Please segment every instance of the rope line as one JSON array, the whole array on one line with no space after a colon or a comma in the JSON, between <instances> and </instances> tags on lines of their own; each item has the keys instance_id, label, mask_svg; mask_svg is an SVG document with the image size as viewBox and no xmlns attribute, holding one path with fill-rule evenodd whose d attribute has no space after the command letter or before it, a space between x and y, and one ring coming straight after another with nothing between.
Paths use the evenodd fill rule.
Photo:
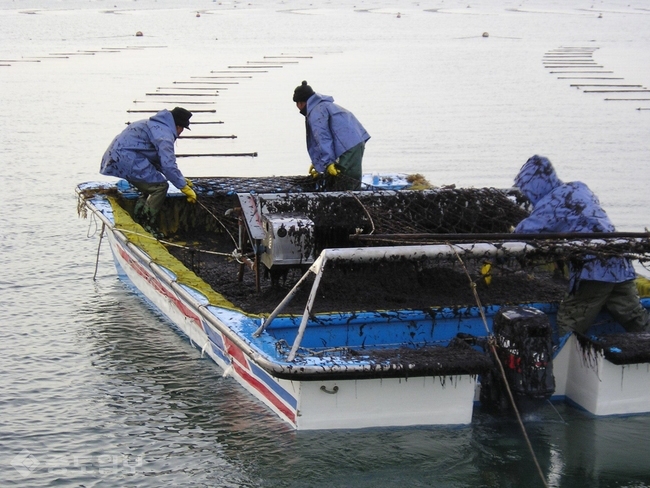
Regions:
<instances>
[{"instance_id":1,"label":"rope line","mask_svg":"<svg viewBox=\"0 0 650 488\"><path fill-rule=\"evenodd\" d=\"M488 344L492 353L495 358L497 363L512 406L523 435L534 462L543 485L548 488L548 485L531 443L517 407L514 398L507 380L505 371L497 353L495 343L495 337L489 330L485 313L476 289L476 284L472 279L463 261L460 256L452 245L448 243L449 247L453 250L470 282L470 287L474 295L483 323L488 335Z\"/></svg>"}]
</instances>

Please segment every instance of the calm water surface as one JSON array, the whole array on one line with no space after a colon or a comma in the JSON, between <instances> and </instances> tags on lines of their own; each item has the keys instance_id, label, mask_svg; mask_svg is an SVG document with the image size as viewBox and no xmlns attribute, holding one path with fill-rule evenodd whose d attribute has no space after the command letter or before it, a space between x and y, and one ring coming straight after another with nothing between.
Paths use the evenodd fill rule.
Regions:
<instances>
[{"instance_id":1,"label":"calm water surface","mask_svg":"<svg viewBox=\"0 0 650 488\"><path fill-rule=\"evenodd\" d=\"M589 50L603 77L620 78L620 84L650 85L650 8L644 1L511 1L488 2L335 0L323 4L298 0L245 2L142 0L0 0L0 162L3 168L0 220L0 317L4 334L0 343L0 486L75 486L390 487L541 486L519 428L512 420L492 418L477 412L471 427L383 429L294 433L193 348L116 277L108 248L100 248L96 224L77 217L74 188L78 182L99 179L98 162L109 141L127 122L147 116L127 110L150 110L183 105L192 110L217 109L216 114L197 112L193 121L222 121L216 125L195 125L191 135L237 135L237 139L178 140L177 153L259 153L258 158L183 158L180 165L186 175L259 175L307 173L308 162L304 144L304 122L291 101L292 89L304 79L354 112L372 135L364 160L365 170L419 172L436 184L507 187L525 159L536 153L550 157L563 180L582 179L594 189L620 230L638 231L650 225L646 205L650 174L650 109L650 101L608 101L604 98L650 98L644 93L585 93L572 81L544 66L544 54L566 47ZM560 404L525 419L526 427L548 484L557 487L650 487L650 416L597 419ZM215 97L189 96L188 82L281 58L285 63L249 70ZM175 89L178 97L146 95Z\"/></svg>"}]
</instances>

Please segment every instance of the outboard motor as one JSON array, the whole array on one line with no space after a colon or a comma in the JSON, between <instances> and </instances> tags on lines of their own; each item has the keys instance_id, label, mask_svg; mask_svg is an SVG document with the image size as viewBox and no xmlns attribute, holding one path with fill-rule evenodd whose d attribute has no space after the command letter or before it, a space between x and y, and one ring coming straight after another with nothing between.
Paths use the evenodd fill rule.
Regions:
<instances>
[{"instance_id":1,"label":"outboard motor","mask_svg":"<svg viewBox=\"0 0 650 488\"><path fill-rule=\"evenodd\" d=\"M555 390L552 362L552 328L547 316L537 309L522 307L504 307L495 315L493 326L497 353L505 371L505 376L519 410L533 410L549 399ZM510 408L510 402L500 369L495 361L493 369L481 378L481 391L480 398L482 406L490 410L505 412Z\"/></svg>"}]
</instances>

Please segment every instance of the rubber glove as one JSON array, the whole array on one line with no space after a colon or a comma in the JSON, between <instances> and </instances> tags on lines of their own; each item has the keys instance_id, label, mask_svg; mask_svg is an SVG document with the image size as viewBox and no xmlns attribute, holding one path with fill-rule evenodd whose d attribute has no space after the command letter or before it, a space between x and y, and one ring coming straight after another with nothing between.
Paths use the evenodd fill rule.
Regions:
<instances>
[{"instance_id":1,"label":"rubber glove","mask_svg":"<svg viewBox=\"0 0 650 488\"><path fill-rule=\"evenodd\" d=\"M190 179L185 177L184 180L185 178L186 185L190 187L191 188L193 188L193 183Z\"/></svg>"},{"instance_id":2,"label":"rubber glove","mask_svg":"<svg viewBox=\"0 0 650 488\"><path fill-rule=\"evenodd\" d=\"M196 203L197 199L197 195L196 194L189 185L184 186L186 187L181 188L181 192L186 195L187 199L188 202L192 203Z\"/></svg>"},{"instance_id":3,"label":"rubber glove","mask_svg":"<svg viewBox=\"0 0 650 488\"><path fill-rule=\"evenodd\" d=\"M492 280L491 269L492 269L492 265L490 262L486 262L482 265L481 269L481 273L483 277L486 284L490 285Z\"/></svg>"},{"instance_id":4,"label":"rubber glove","mask_svg":"<svg viewBox=\"0 0 650 488\"><path fill-rule=\"evenodd\" d=\"M313 164L311 164L309 169L309 173L313 178L317 178L319 175L318 171L314 168Z\"/></svg>"},{"instance_id":5,"label":"rubber glove","mask_svg":"<svg viewBox=\"0 0 650 488\"><path fill-rule=\"evenodd\" d=\"M334 176L338 176L340 172L340 170L336 167L336 163L332 163L327 166L326 170L328 174Z\"/></svg>"}]
</instances>

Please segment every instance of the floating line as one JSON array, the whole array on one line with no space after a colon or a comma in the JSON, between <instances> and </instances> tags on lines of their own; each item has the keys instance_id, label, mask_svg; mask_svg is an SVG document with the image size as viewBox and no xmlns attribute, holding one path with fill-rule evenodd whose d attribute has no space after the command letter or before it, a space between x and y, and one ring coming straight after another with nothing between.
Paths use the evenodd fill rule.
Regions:
<instances>
[{"instance_id":1,"label":"floating line","mask_svg":"<svg viewBox=\"0 0 650 488\"><path fill-rule=\"evenodd\" d=\"M36 59L18 59L14 60L10 59L1 59L0 62L3 63L10 63L29 62L41 62L40 60Z\"/></svg>"},{"instance_id":2,"label":"floating line","mask_svg":"<svg viewBox=\"0 0 650 488\"><path fill-rule=\"evenodd\" d=\"M253 77L251 76L192 76L189 78L194 79L250 79ZM216 71L211 71L214 72Z\"/></svg>"},{"instance_id":3,"label":"floating line","mask_svg":"<svg viewBox=\"0 0 650 488\"><path fill-rule=\"evenodd\" d=\"M313 56L309 56L305 55L306 56L300 56L286 55L284 56L264 56L265 59L313 59Z\"/></svg>"},{"instance_id":4,"label":"floating line","mask_svg":"<svg viewBox=\"0 0 650 488\"><path fill-rule=\"evenodd\" d=\"M227 90L228 88L205 87L204 87L191 87L191 88L193 90L209 90L217 92L220 90ZM157 87L157 90L168 90L166 89L175 90L185 90L189 88L190 88L190 87Z\"/></svg>"},{"instance_id":5,"label":"floating line","mask_svg":"<svg viewBox=\"0 0 650 488\"><path fill-rule=\"evenodd\" d=\"M608 101L650 101L650 98L632 98L616 99L606 98L603 100Z\"/></svg>"},{"instance_id":6,"label":"floating line","mask_svg":"<svg viewBox=\"0 0 650 488\"><path fill-rule=\"evenodd\" d=\"M163 109L153 110L144 110L130 109L126 111L128 112L126 113L156 113ZM199 109L191 111L194 113L216 113L216 109L206 109L204 110ZM192 122L193 125L197 122Z\"/></svg>"},{"instance_id":7,"label":"floating line","mask_svg":"<svg viewBox=\"0 0 650 488\"><path fill-rule=\"evenodd\" d=\"M257 157L259 153L255 152L250 153L221 153L199 154L177 154L176 156L177 158L192 157Z\"/></svg>"},{"instance_id":8,"label":"floating line","mask_svg":"<svg viewBox=\"0 0 650 488\"><path fill-rule=\"evenodd\" d=\"M625 78L611 77L560 77L562 76L556 78L560 79L579 80L581 79L590 80L622 80Z\"/></svg>"},{"instance_id":9,"label":"floating line","mask_svg":"<svg viewBox=\"0 0 650 488\"><path fill-rule=\"evenodd\" d=\"M220 95L218 93L212 94L199 94L177 93L147 93L144 95L149 96L179 96L200 97L216 97Z\"/></svg>"},{"instance_id":10,"label":"floating line","mask_svg":"<svg viewBox=\"0 0 650 488\"><path fill-rule=\"evenodd\" d=\"M569 86L574 87L579 87L583 86L592 87L642 87L642 85L630 85L620 84L622 85L616 84L572 84Z\"/></svg>"},{"instance_id":11,"label":"floating line","mask_svg":"<svg viewBox=\"0 0 650 488\"><path fill-rule=\"evenodd\" d=\"M240 83L238 82L230 82L226 81L222 82L202 81L175 81L174 84L198 84L229 85L235 85Z\"/></svg>"},{"instance_id":12,"label":"floating line","mask_svg":"<svg viewBox=\"0 0 650 488\"><path fill-rule=\"evenodd\" d=\"M555 74L596 74L601 73L599 74L608 73L613 73L613 71L604 71L598 70L600 71L551 71L548 73Z\"/></svg>"},{"instance_id":13,"label":"floating line","mask_svg":"<svg viewBox=\"0 0 650 488\"><path fill-rule=\"evenodd\" d=\"M279 61L272 62L268 61L247 61L247 64L260 64L265 66L263 67L283 67L281 66L273 66L274 64L278 64L278 63L283 65L286 64L297 64L300 62L296 61L283 61L277 62Z\"/></svg>"},{"instance_id":14,"label":"floating line","mask_svg":"<svg viewBox=\"0 0 650 488\"><path fill-rule=\"evenodd\" d=\"M280 65L273 65L255 66L247 65L239 66L233 65L235 66L228 66L229 69L237 69L266 68L281 68L284 66Z\"/></svg>"},{"instance_id":15,"label":"floating line","mask_svg":"<svg viewBox=\"0 0 650 488\"><path fill-rule=\"evenodd\" d=\"M212 136L191 135L187 136L182 136L178 138L183 139L234 139L238 137L235 135L218 135Z\"/></svg>"},{"instance_id":16,"label":"floating line","mask_svg":"<svg viewBox=\"0 0 650 488\"><path fill-rule=\"evenodd\" d=\"M568 65L564 66L560 65L545 65L546 68L552 69L573 68L603 68L603 66L599 65Z\"/></svg>"},{"instance_id":17,"label":"floating line","mask_svg":"<svg viewBox=\"0 0 650 488\"><path fill-rule=\"evenodd\" d=\"M650 90L645 89L641 89L637 90L632 89L630 90L582 90L586 93L637 93L650 92Z\"/></svg>"},{"instance_id":18,"label":"floating line","mask_svg":"<svg viewBox=\"0 0 650 488\"><path fill-rule=\"evenodd\" d=\"M173 104L174 103L185 103L189 105L213 105L217 102L209 101L186 100L165 100L165 103ZM133 103L151 103L151 100L133 100ZM158 101L157 101L157 103L163 103Z\"/></svg>"},{"instance_id":19,"label":"floating line","mask_svg":"<svg viewBox=\"0 0 650 488\"><path fill-rule=\"evenodd\" d=\"M230 71L222 70L218 70L216 71L209 71L212 73L247 73L245 74L252 73L263 73L268 71L256 71L258 70L251 71L247 71L243 70L239 71Z\"/></svg>"}]
</instances>

